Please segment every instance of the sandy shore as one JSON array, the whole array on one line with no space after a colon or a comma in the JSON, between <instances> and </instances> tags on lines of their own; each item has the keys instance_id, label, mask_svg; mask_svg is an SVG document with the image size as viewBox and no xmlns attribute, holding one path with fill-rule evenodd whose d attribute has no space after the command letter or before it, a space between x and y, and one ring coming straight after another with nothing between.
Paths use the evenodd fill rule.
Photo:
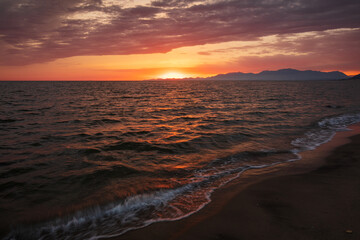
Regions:
<instances>
[{"instance_id":1,"label":"sandy shore","mask_svg":"<svg viewBox=\"0 0 360 240\"><path fill-rule=\"evenodd\" d=\"M333 240L346 239L360 239L360 124L351 127L354 131L339 132L331 142L323 145L316 150L303 153L303 160L270 169L268 173L261 173L261 177L257 177L257 173L252 172L225 188L215 192L212 197L213 201L198 213L179 221L156 223L142 229L131 231L114 239L140 240L145 239L179 239L183 240L202 239L246 240L263 239L304 239L308 240L315 239Z\"/></svg>"}]
</instances>

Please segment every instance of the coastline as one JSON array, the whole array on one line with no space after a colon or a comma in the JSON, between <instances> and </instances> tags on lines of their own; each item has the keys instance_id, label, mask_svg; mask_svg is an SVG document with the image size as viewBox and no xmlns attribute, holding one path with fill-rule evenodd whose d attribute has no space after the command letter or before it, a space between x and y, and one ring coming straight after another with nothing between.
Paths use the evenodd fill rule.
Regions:
<instances>
[{"instance_id":1,"label":"coastline","mask_svg":"<svg viewBox=\"0 0 360 240\"><path fill-rule=\"evenodd\" d=\"M356 225L356 219L359 219L360 209L357 203L360 199L359 185L360 165L360 124L356 124L349 127L352 131L338 132L331 141L320 146L314 150L301 153L302 160L294 162L281 164L264 170L246 172L240 177L212 194L212 202L196 213L186 218L176 221L154 223L141 229L134 230L113 238L114 240L131 239L234 239L360 239L360 226Z\"/></svg>"}]
</instances>

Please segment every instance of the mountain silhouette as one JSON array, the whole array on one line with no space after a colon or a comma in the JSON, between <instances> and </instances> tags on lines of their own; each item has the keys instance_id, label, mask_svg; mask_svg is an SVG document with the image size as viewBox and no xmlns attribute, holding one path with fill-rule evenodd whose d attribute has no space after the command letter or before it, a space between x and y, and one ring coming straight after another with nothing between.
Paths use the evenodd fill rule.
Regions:
<instances>
[{"instance_id":1,"label":"mountain silhouette","mask_svg":"<svg viewBox=\"0 0 360 240\"><path fill-rule=\"evenodd\" d=\"M357 75L356 75L352 77L347 79L348 80L360 80L360 74L359 74Z\"/></svg>"},{"instance_id":2,"label":"mountain silhouette","mask_svg":"<svg viewBox=\"0 0 360 240\"><path fill-rule=\"evenodd\" d=\"M251 73L233 72L235 73L220 74L212 77L204 78L211 80L336 80L345 79L349 77L345 74L338 71L328 72L314 71L310 70L302 71L294 69L283 69L275 71L263 71L257 74Z\"/></svg>"}]
</instances>

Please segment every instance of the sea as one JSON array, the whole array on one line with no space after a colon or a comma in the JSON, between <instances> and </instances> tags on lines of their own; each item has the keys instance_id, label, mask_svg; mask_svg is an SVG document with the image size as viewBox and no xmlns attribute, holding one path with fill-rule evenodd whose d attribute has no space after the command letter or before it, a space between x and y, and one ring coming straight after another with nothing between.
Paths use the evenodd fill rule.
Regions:
<instances>
[{"instance_id":1,"label":"sea","mask_svg":"<svg viewBox=\"0 0 360 240\"><path fill-rule=\"evenodd\" d=\"M360 122L360 81L200 81L165 81L113 82L102 81L92 82L0 82L0 238L5 239L105 239L161 221L171 221L184 218L198 211L212 201L212 193L235 179L241 178L244 172L265 169L278 164L300 161L302 152L312 150L329 141L337 131L347 131L349 125Z\"/></svg>"}]
</instances>

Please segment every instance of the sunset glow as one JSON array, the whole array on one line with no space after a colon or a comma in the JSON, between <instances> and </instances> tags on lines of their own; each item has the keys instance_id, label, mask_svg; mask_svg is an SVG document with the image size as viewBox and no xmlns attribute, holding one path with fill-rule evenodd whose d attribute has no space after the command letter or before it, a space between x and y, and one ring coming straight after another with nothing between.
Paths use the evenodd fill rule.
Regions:
<instances>
[{"instance_id":1,"label":"sunset glow","mask_svg":"<svg viewBox=\"0 0 360 240\"><path fill-rule=\"evenodd\" d=\"M166 73L165 73L159 76L158 78L163 79L179 79L188 77L187 75L177 72L168 72Z\"/></svg>"},{"instance_id":2,"label":"sunset glow","mask_svg":"<svg viewBox=\"0 0 360 240\"><path fill-rule=\"evenodd\" d=\"M340 71L352 75L360 73L360 50L358 42L360 35L359 15L351 11L360 7L359 1L349 1L342 3L331 1L319 1L312 3L303 0L293 4L282 0L270 2L264 0L252 2L216 0L182 1L149 0L121 1L106 0L102 1L61 1L57 4L44 5L40 0L30 3L24 0L4 2L1 7L4 11L0 16L0 80L139 80L161 78L205 77L228 72L256 72L286 68L293 68L301 70Z\"/></svg>"}]
</instances>

